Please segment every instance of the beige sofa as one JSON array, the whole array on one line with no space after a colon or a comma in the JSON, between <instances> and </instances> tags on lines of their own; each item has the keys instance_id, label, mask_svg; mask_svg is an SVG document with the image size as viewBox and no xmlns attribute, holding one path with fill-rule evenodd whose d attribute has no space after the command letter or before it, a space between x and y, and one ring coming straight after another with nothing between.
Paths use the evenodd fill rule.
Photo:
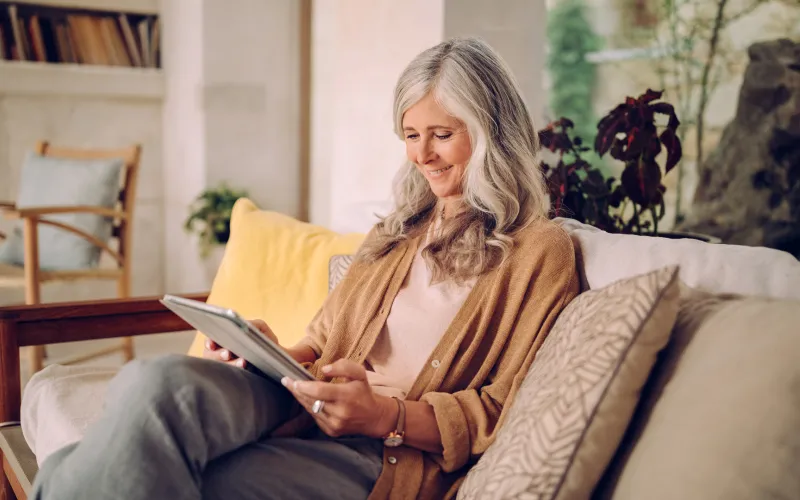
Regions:
<instances>
[{"instance_id":1,"label":"beige sofa","mask_svg":"<svg viewBox=\"0 0 800 500\"><path fill-rule=\"evenodd\" d=\"M637 498L647 484L659 485L647 498L669 498L669 484L680 480L682 472L661 470L652 453L661 454L659 446L670 441L670 418L690 418L679 426L695 425L691 432L714 434L728 445L726 456L715 455L715 449L686 450L700 460L703 478L723 474L707 485L699 484L697 477L686 477L690 488L682 490L686 499L703 490L714 498L720 480L737 480L726 472L740 470L730 461L747 455L747 451L731 445L731 436L741 436L742 445L758 455L762 465L761 477L755 471L749 483L735 491L750 494L756 482L762 498L800 498L800 484L794 496L769 495L771 485L776 492L792 491L787 477L800 477L800 378L800 326L782 340L784 349L759 349L758 321L749 316L749 323L737 325L746 331L730 334L732 346L724 339L706 331L702 336L720 344L702 345L696 340L701 324L674 337L652 374L640 406L629 427L628 433L595 493L596 497ZM583 290L597 289L624 278L674 264L680 266L680 278L688 289L766 297L780 303L769 311L786 311L788 319L792 307L800 312L800 289L800 262L790 255L769 249L707 244L692 240L678 240L609 234L567 219L558 220L575 241ZM25 498L37 469L36 457L17 422L20 418L19 367L18 348L27 345L184 330L188 326L163 309L154 297L134 300L0 309L0 374L3 378L0 399L0 421L13 421L0 429L0 446L7 483L0 485L7 498ZM671 387L695 387L689 372L696 369L696 361L683 363L683 355L693 352L695 344L709 365L695 376L707 399L719 405L739 405L715 409L691 400L696 394L671 394ZM740 396L752 396L752 390L733 391L730 387L777 375L785 379L775 385L775 394L766 393L754 400L759 407L750 406ZM743 356L740 373L731 374L729 365L715 377L715 361L736 359ZM772 328L786 328L783 313L762 322ZM675 469L680 450L672 449L664 462ZM683 309L678 324L702 317ZM675 443L691 448L684 432L675 432ZM766 412L777 416L768 422L772 429L760 428ZM770 442L756 446L760 432ZM763 356L747 362L748 351ZM658 402L670 399L666 408L658 407ZM793 425L794 434L788 437L784 431ZM38 449L47 450L47 443L37 443ZM647 434L657 427L656 439ZM655 421L664 414L668 421ZM61 443L50 442L50 450Z\"/></svg>"}]
</instances>

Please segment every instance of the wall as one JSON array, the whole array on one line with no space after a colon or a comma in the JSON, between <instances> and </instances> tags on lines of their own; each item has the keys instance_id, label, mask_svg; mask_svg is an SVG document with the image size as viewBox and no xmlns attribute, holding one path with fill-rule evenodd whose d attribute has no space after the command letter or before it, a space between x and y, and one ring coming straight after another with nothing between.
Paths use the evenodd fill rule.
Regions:
<instances>
[{"instance_id":1,"label":"wall","mask_svg":"<svg viewBox=\"0 0 800 500\"><path fill-rule=\"evenodd\" d=\"M142 144L143 152L133 225L134 235L132 293L139 295L158 293L162 290L161 277L163 270L163 192L161 178L161 99L139 98L129 95L119 96L93 97L84 91L81 95L63 95L57 81L52 83L46 93L13 94L0 92L0 199L13 200L16 196L24 154L39 140L45 139L54 144L82 147L117 147L138 143ZM113 282L88 281L77 284L51 284L43 288L43 301L56 301L114 297L116 290ZM24 292L20 289L0 289L0 305L24 302ZM3 220L0 230L8 231L10 223ZM99 86L109 82L102 77L96 81Z\"/></svg>"},{"instance_id":2,"label":"wall","mask_svg":"<svg viewBox=\"0 0 800 500\"><path fill-rule=\"evenodd\" d=\"M300 2L283 0L202 0L175 0L162 3L166 23L173 28L165 33L164 46L165 64L168 68L164 112L165 138L163 179L166 191L166 250L165 289L174 293L203 291L209 288L217 261L204 262L199 258L197 241L185 233L182 226L192 200L206 187L215 187L222 181L237 189L248 189L253 200L263 208L297 216L301 213L300 158L300 102L299 57Z\"/></svg>"}]
</instances>

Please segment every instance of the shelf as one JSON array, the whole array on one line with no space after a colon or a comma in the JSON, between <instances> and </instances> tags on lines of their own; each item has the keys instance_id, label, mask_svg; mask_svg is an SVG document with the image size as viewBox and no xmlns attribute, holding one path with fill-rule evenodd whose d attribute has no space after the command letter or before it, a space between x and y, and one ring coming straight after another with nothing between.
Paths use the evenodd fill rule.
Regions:
<instances>
[{"instance_id":1,"label":"shelf","mask_svg":"<svg viewBox=\"0 0 800 500\"><path fill-rule=\"evenodd\" d=\"M12 0L3 0L3 3L13 3L21 5L27 4L30 5L69 9L81 9L151 15L155 15L159 13L159 0Z\"/></svg>"},{"instance_id":2,"label":"shelf","mask_svg":"<svg viewBox=\"0 0 800 500\"><path fill-rule=\"evenodd\" d=\"M57 96L65 96L110 98L162 99L164 92L164 78L161 69L99 66L95 65L53 64L32 62L0 61L0 95Z\"/></svg>"}]
</instances>

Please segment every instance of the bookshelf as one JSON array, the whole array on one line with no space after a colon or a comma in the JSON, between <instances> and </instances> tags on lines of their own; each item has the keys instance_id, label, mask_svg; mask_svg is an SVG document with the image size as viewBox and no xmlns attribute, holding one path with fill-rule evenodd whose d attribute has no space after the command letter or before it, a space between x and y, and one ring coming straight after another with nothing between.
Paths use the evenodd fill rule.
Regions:
<instances>
[{"instance_id":1,"label":"bookshelf","mask_svg":"<svg viewBox=\"0 0 800 500\"><path fill-rule=\"evenodd\" d=\"M67 9L78 9L117 12L122 12L138 14L157 15L159 11L159 0L17 0L13 2L9 0L2 3L14 3L22 5L26 4L31 5Z\"/></svg>"},{"instance_id":2,"label":"bookshelf","mask_svg":"<svg viewBox=\"0 0 800 500\"><path fill-rule=\"evenodd\" d=\"M57 66L66 65L96 66L129 68L160 69L161 25L158 13L158 0L0 0L0 62L5 61L3 65L26 62Z\"/></svg>"},{"instance_id":3,"label":"bookshelf","mask_svg":"<svg viewBox=\"0 0 800 500\"><path fill-rule=\"evenodd\" d=\"M34 62L0 61L0 94L39 96L54 96L110 98L162 99L164 94L164 80L162 71L152 68L132 68L71 64L45 64Z\"/></svg>"}]
</instances>

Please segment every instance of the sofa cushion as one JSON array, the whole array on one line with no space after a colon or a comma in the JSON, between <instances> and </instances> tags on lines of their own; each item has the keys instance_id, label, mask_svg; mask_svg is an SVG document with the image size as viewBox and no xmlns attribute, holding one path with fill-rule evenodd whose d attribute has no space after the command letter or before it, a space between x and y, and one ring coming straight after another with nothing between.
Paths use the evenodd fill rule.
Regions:
<instances>
[{"instance_id":1,"label":"sofa cushion","mask_svg":"<svg viewBox=\"0 0 800 500\"><path fill-rule=\"evenodd\" d=\"M305 329L328 295L328 275L330 259L333 255L354 253L366 236L361 234L339 234L319 226L301 222L291 217L274 212L259 210L251 200L244 198L237 201L233 209L231 224L231 235L208 298L209 303L234 309L248 319L260 318L268 323L283 345L293 345L304 336ZM189 351L190 355L202 356L205 337L198 333Z\"/></svg>"},{"instance_id":2,"label":"sofa cushion","mask_svg":"<svg viewBox=\"0 0 800 500\"><path fill-rule=\"evenodd\" d=\"M800 301L716 297L691 304L682 310L671 341L656 365L625 439L597 494L598 498L663 500L681 498L723 498L728 500L797 498L800 491L800 325Z\"/></svg>"},{"instance_id":3,"label":"sofa cushion","mask_svg":"<svg viewBox=\"0 0 800 500\"><path fill-rule=\"evenodd\" d=\"M572 301L561 314L539 351L514 400L506 421L498 432L496 440L469 473L458 494L459 499L500 499L523 498L552 499L587 498L616 450L638 401L640 389L647 379L659 351L667 342L678 310L679 287L677 277L678 269L673 266L619 282L600 290L585 292Z\"/></svg>"},{"instance_id":4,"label":"sofa cushion","mask_svg":"<svg viewBox=\"0 0 800 500\"><path fill-rule=\"evenodd\" d=\"M717 293L731 293L782 298L800 299L800 262L789 253L763 247L751 247L735 245L711 244L691 239L673 239L625 234L610 234L572 219L558 218L557 222L570 234L576 249L583 290L601 288L615 281L671 265L678 265L680 269L680 279L689 286Z\"/></svg>"},{"instance_id":5,"label":"sofa cushion","mask_svg":"<svg viewBox=\"0 0 800 500\"><path fill-rule=\"evenodd\" d=\"M29 152L22 169L20 189L16 203L17 208L87 205L114 208L118 200L124 159L77 160L40 156ZM39 260L40 268L46 270L64 270L88 268L96 265L100 256L101 249L85 239L59 228L42 224L38 228ZM66 213L42 217L78 228L102 241L106 241L111 237L112 223L109 218L85 213ZM18 221L9 235L7 240L0 245L0 262L21 267L24 262L24 247L22 222Z\"/></svg>"}]
</instances>

